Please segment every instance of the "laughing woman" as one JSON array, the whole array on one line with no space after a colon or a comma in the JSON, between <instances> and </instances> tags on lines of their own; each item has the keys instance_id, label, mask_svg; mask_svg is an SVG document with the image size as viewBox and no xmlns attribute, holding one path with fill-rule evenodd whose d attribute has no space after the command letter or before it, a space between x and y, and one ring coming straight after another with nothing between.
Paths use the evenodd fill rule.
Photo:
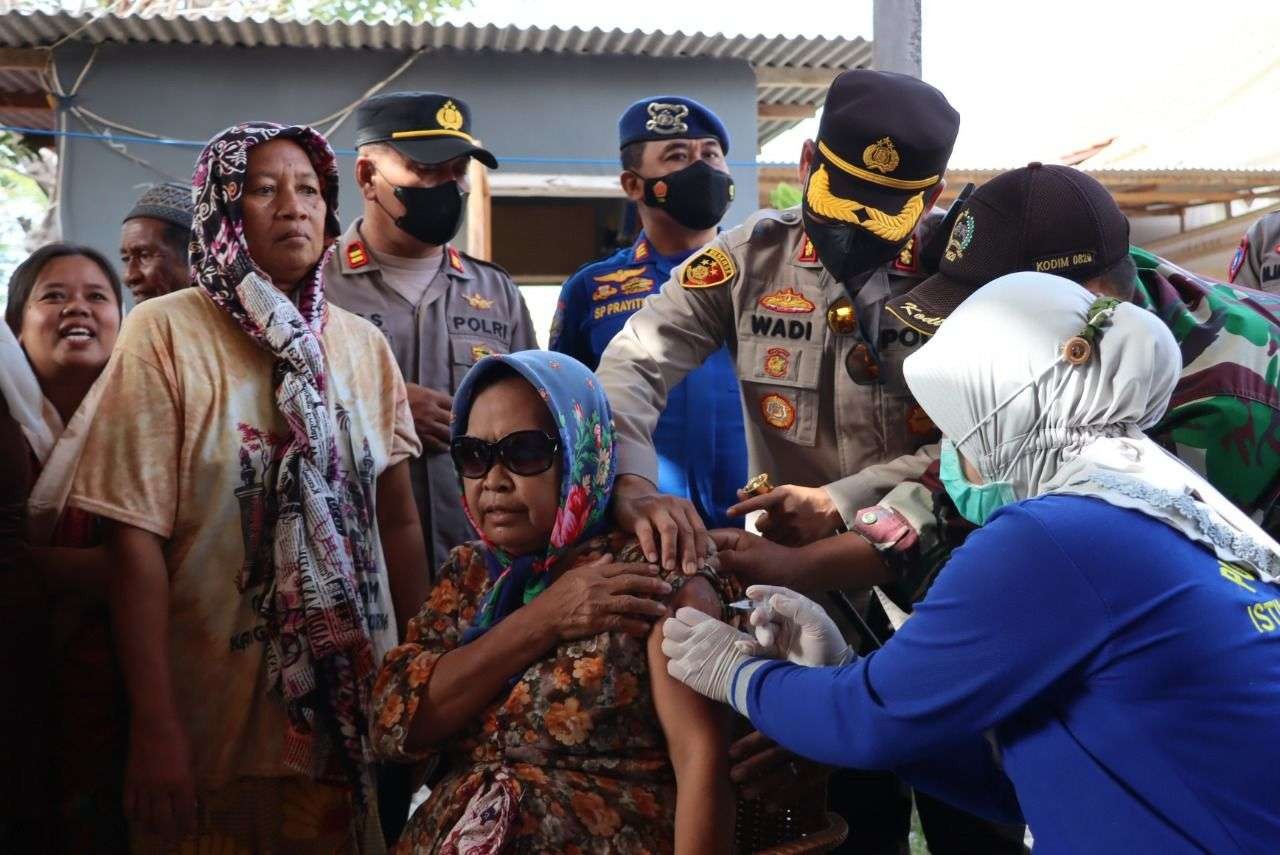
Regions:
<instances>
[{"instance_id":1,"label":"laughing woman","mask_svg":"<svg viewBox=\"0 0 1280 855\"><path fill-rule=\"evenodd\" d=\"M7 821L0 828L0 850L61 852L119 848L126 840L120 795L123 774L124 714L105 598L107 571L100 518L65 505L71 477L98 399L98 380L112 352L121 321L121 284L109 262L94 249L56 242L37 249L11 276L4 326L0 333L0 478L4 483L3 562L19 572L6 573L0 618L0 669L25 702L0 704L0 752L10 773L0 791Z\"/></svg>"},{"instance_id":2,"label":"laughing woman","mask_svg":"<svg viewBox=\"0 0 1280 855\"><path fill-rule=\"evenodd\" d=\"M661 579L649 565L607 563L642 560L632 538L600 531L614 476L612 417L606 398L585 366L561 354L529 351L477 362L455 397L452 454L463 485L464 505L482 539L453 550L424 608L410 624L407 643L388 654L375 688L374 745L379 754L406 762L443 754L449 771L411 820L399 846L401 852L723 852L733 841L733 814L727 762L727 723L714 706L668 677L653 621L666 611L660 599L718 611L732 591L712 572Z\"/></svg>"}]
</instances>

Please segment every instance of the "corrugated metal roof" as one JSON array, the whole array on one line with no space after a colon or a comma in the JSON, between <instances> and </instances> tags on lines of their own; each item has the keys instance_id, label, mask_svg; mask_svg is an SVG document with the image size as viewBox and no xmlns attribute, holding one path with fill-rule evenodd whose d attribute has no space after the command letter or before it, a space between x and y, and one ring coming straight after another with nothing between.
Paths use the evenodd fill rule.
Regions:
<instances>
[{"instance_id":1,"label":"corrugated metal roof","mask_svg":"<svg viewBox=\"0 0 1280 855\"><path fill-rule=\"evenodd\" d=\"M156 43L250 47L277 46L407 51L421 48L533 53L667 57L701 57L745 61L758 68L821 69L841 70L870 65L871 43L861 38L735 35L612 29L546 28L465 24L413 24L406 22L328 22L290 18L206 17L201 11L175 16L60 13L14 10L0 15L0 47L47 47L67 37L89 42ZM824 88L771 86L759 88L759 103L820 105L825 94ZM796 124L796 119L760 119L757 136L761 145ZM0 77L0 91L22 91L9 86L11 74Z\"/></svg>"}]
</instances>

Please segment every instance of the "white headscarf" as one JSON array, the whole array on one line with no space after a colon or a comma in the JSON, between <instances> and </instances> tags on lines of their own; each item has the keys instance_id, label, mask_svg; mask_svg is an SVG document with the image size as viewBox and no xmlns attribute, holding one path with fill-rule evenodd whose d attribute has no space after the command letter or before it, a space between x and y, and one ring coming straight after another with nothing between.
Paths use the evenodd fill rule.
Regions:
<instances>
[{"instance_id":1,"label":"white headscarf","mask_svg":"<svg viewBox=\"0 0 1280 855\"><path fill-rule=\"evenodd\" d=\"M26 538L30 543L41 546L50 544L69 496L73 476L104 386L102 375L95 381L68 423L64 425L55 407L44 395L26 354L6 323L0 322L0 391L42 468L29 494L27 505Z\"/></svg>"},{"instance_id":2,"label":"white headscarf","mask_svg":"<svg viewBox=\"0 0 1280 855\"><path fill-rule=\"evenodd\" d=\"M904 362L904 377L919 403L986 481L1008 481L1019 500L1050 493L1091 496L1153 516L1214 551L1222 561L1245 566L1272 582L1280 572L1280 546L1198 474L1144 435L1163 415L1181 371L1182 357L1170 332L1154 314L1132 304L1121 304L1101 327L1088 362L1075 366L1062 358L1064 343L1084 330L1095 296L1071 281L1046 274L1024 272L1004 276L978 290L949 317L932 339Z\"/></svg>"}]
</instances>

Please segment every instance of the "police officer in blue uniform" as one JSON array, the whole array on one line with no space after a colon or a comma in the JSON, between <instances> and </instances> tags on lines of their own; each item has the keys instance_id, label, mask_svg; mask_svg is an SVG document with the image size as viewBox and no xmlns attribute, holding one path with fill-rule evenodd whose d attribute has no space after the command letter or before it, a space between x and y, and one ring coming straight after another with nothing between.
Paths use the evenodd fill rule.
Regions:
<instances>
[{"instance_id":1,"label":"police officer in blue uniform","mask_svg":"<svg viewBox=\"0 0 1280 855\"><path fill-rule=\"evenodd\" d=\"M634 102L619 119L622 173L619 181L628 198L636 205L642 229L632 246L581 268L563 286L551 332L550 349L575 357L594 370L607 345L649 295L656 292L679 265L716 236L718 225L733 198L734 186L726 161L730 140L724 124L714 113L693 99L676 96L657 96ZM724 511L738 501L736 491L746 480L747 455L737 374L727 348L722 347L671 391L653 437L659 460L659 491L690 499L708 527L742 526L741 518L729 518Z\"/></svg>"}]
</instances>

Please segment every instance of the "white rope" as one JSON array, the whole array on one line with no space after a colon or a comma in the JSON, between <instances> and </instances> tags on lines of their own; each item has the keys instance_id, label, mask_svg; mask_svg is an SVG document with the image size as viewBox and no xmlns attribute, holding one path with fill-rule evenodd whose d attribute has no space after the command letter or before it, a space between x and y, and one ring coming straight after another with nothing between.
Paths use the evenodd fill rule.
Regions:
<instances>
[{"instance_id":1,"label":"white rope","mask_svg":"<svg viewBox=\"0 0 1280 855\"><path fill-rule=\"evenodd\" d=\"M342 125L354 110L365 100L380 91L400 76L422 55L426 52L428 48L421 48L416 51L391 73L369 88L358 98L343 108L329 115L307 124L314 127L332 120L336 120L328 128L322 131L323 135L327 138Z\"/></svg>"}]
</instances>

